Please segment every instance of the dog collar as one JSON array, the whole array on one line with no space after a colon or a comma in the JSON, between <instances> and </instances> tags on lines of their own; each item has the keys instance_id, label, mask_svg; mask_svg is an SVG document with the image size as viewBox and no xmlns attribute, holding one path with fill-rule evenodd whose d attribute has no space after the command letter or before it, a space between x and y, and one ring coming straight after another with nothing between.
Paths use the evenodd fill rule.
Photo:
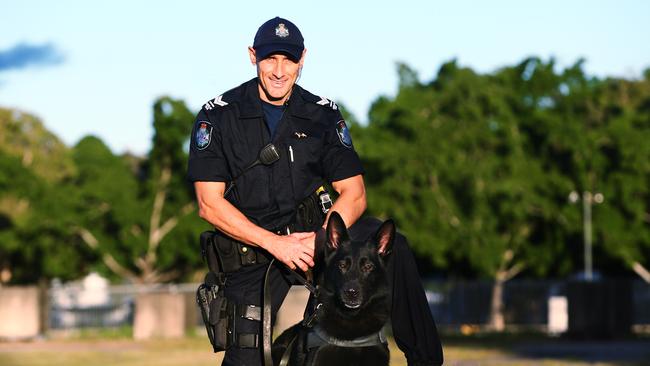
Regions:
<instances>
[{"instance_id":1,"label":"dog collar","mask_svg":"<svg viewBox=\"0 0 650 366\"><path fill-rule=\"evenodd\" d=\"M349 348L374 346L382 344L387 345L387 340L382 328L379 332L349 340L339 339L328 335L319 325L315 325L307 335L307 346L309 349L323 346L323 345L328 344L336 346Z\"/></svg>"}]
</instances>

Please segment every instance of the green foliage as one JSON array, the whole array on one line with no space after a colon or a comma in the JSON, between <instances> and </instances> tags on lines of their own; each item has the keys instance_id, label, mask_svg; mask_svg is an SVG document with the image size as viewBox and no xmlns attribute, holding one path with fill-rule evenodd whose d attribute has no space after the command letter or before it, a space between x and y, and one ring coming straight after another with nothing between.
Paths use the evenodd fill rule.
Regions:
<instances>
[{"instance_id":1,"label":"green foliage","mask_svg":"<svg viewBox=\"0 0 650 366\"><path fill-rule=\"evenodd\" d=\"M455 276L494 277L524 269L530 276L565 276L582 268L582 202L572 206L566 199L571 191L602 192L606 201L593 207L595 269L618 275L635 262L650 265L650 85L650 69L638 80L591 78L584 73L582 59L561 71L553 59L546 61L532 57L489 74L480 74L453 61L443 64L432 81L420 81L416 72L404 64L398 64L399 88L395 97L377 97L369 113L369 125L363 126L341 106L366 170L369 214L394 218L417 252L437 267ZM93 269L138 282L184 280L202 266L195 238L207 225L197 217L193 191L185 179L188 140L193 115L181 101L163 96L153 104L155 132L151 151L144 157L114 154L99 138L88 136L69 149L43 127L35 116L0 108L0 282L9 269L12 283L34 282L43 278L75 279Z\"/></svg>"},{"instance_id":2,"label":"green foliage","mask_svg":"<svg viewBox=\"0 0 650 366\"><path fill-rule=\"evenodd\" d=\"M187 276L198 269L204 269L199 255L198 234L211 227L198 217L194 203L195 199L193 187L189 184L186 177L188 156L187 145L195 115L188 109L183 101L165 97L161 97L153 105L155 133L147 167L154 174L149 176L149 187L156 187L159 181L160 171L167 168L171 170L171 178L166 189L166 201L162 217L178 217L178 224L161 242L161 248L171 248L161 251L158 260L162 268L179 271L183 276ZM186 211L189 207L193 211Z\"/></svg>"},{"instance_id":3,"label":"green foliage","mask_svg":"<svg viewBox=\"0 0 650 366\"><path fill-rule=\"evenodd\" d=\"M98 270L115 278L124 278L139 282L168 281L190 276L201 265L196 237L205 225L193 212L193 193L185 179L186 153L182 147L189 135L193 115L182 102L165 97L154 103L154 146L146 158L116 155L97 137L89 136L82 139L71 149L66 148L32 116L0 109L1 128L14 134L0 145L0 270L10 270L12 283L35 282L39 279L57 277L67 280L78 277L92 270ZM38 145L50 141L48 149Z\"/></svg>"},{"instance_id":4,"label":"green foliage","mask_svg":"<svg viewBox=\"0 0 650 366\"><path fill-rule=\"evenodd\" d=\"M45 129L41 121L33 115L15 110L0 108L0 149L11 156L17 157L22 161L23 165L31 169L40 177L48 181L58 181L74 173L74 168L66 147L55 135Z\"/></svg>"},{"instance_id":5,"label":"green foliage","mask_svg":"<svg viewBox=\"0 0 650 366\"><path fill-rule=\"evenodd\" d=\"M66 279L73 278L85 270L89 252L75 246L70 237L70 213L65 209L71 192L65 192L64 183L74 172L74 167L66 147L53 135L44 128L38 119L27 114L0 108L0 271L11 276L2 280L17 283L35 283L39 278L56 276Z\"/></svg>"},{"instance_id":6,"label":"green foliage","mask_svg":"<svg viewBox=\"0 0 650 366\"><path fill-rule=\"evenodd\" d=\"M23 166L19 159L8 155L0 151L0 268L8 268L13 262L21 260L22 237L29 222L30 206L39 193L40 187L34 174Z\"/></svg>"},{"instance_id":7,"label":"green foliage","mask_svg":"<svg viewBox=\"0 0 650 366\"><path fill-rule=\"evenodd\" d=\"M647 76L641 81L589 79L582 70L582 60L558 73L554 60L545 61L530 57L514 67L507 67L488 75L481 75L452 61L442 65L435 79L428 83L419 81L415 72L403 64L398 65L400 88L395 98L379 97L369 111L369 125L353 127L355 145L365 163L369 213L396 219L401 230L407 234L416 250L431 260L434 265L459 275L478 275L494 277L497 271L524 265L533 276L566 275L582 265L581 210L566 201L571 190L601 192L607 197L605 203L594 208L595 241L602 252L601 263L629 264L636 260L647 264L650 259L649 195L650 151L647 142L650 137L650 87ZM507 251L515 256L503 261Z\"/></svg>"},{"instance_id":8,"label":"green foliage","mask_svg":"<svg viewBox=\"0 0 650 366\"><path fill-rule=\"evenodd\" d=\"M200 263L198 246L193 244L203 225L196 215L190 215L194 208L194 196L185 179L185 166L187 158L183 145L189 135L193 115L182 102L164 96L154 103L154 126L155 132L152 149L145 159L115 156L98 138L86 137L75 146L73 156L79 171L74 184L79 190L80 199L76 210L83 213L79 218L78 225L80 232L87 230L98 243L96 250L103 258L104 272L140 282L162 281L181 278L190 274ZM92 246L92 240L86 236L85 241ZM111 265L111 259L106 260L107 255L118 264Z\"/></svg>"}]
</instances>

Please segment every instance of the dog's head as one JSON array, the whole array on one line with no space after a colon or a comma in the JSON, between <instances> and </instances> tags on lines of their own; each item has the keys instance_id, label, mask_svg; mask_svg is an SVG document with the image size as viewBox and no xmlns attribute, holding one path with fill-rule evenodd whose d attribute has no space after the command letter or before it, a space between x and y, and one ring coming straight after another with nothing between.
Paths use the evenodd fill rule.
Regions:
<instances>
[{"instance_id":1,"label":"dog's head","mask_svg":"<svg viewBox=\"0 0 650 366\"><path fill-rule=\"evenodd\" d=\"M323 269L321 285L328 297L328 301L336 303L336 308L354 314L373 304L386 301L388 294L387 262L390 255L395 235L395 225L392 220L385 221L374 234L364 241L352 241L340 215L336 212L332 212L330 216L325 234L325 240L324 259L325 265Z\"/></svg>"}]
</instances>

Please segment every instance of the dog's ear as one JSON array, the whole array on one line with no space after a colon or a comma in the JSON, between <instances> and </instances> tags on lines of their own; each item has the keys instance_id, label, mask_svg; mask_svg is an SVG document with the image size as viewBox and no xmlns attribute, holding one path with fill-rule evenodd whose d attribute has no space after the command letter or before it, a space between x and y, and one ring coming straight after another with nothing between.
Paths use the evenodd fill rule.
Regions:
<instances>
[{"instance_id":1,"label":"dog's ear","mask_svg":"<svg viewBox=\"0 0 650 366\"><path fill-rule=\"evenodd\" d=\"M395 225L393 221L389 219L383 223L377 231L375 238L377 244L378 252L380 256L384 257L390 254L392 250L393 242L395 237L396 229Z\"/></svg>"},{"instance_id":2,"label":"dog's ear","mask_svg":"<svg viewBox=\"0 0 650 366\"><path fill-rule=\"evenodd\" d=\"M327 245L327 249L335 249L339 247L341 243L349 239L347 230L344 222L340 215L335 211L330 214L327 226L326 233L327 240L326 241Z\"/></svg>"}]
</instances>

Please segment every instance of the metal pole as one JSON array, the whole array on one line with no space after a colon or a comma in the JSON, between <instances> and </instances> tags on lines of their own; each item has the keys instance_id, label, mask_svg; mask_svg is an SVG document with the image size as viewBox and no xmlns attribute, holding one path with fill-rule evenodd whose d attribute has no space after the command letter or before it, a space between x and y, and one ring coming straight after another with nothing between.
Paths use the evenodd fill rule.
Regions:
<instances>
[{"instance_id":1,"label":"metal pole","mask_svg":"<svg viewBox=\"0 0 650 366\"><path fill-rule=\"evenodd\" d=\"M583 216L584 238L584 254L585 276L586 281L592 281L593 277L592 266L592 200L592 192L585 191L583 194Z\"/></svg>"}]
</instances>

